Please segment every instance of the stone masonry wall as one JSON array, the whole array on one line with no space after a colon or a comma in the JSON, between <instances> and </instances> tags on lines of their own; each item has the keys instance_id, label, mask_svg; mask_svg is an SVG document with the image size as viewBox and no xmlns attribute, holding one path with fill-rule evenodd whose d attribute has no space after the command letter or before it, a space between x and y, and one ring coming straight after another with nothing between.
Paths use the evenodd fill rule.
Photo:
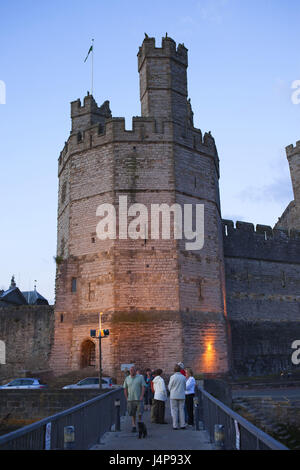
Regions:
<instances>
[{"instance_id":1,"label":"stone masonry wall","mask_svg":"<svg viewBox=\"0 0 300 470\"><path fill-rule=\"evenodd\" d=\"M298 232L292 233L293 239L284 231L276 230L272 231L271 227L258 226L255 232L252 224L238 223L235 229L231 221L224 221L224 242L226 277L227 308L231 331L232 343L233 369L239 375L266 375L276 373L285 368L292 366L291 359L292 352L291 345L294 340L300 338L300 238Z\"/></svg>"},{"instance_id":2,"label":"stone masonry wall","mask_svg":"<svg viewBox=\"0 0 300 470\"><path fill-rule=\"evenodd\" d=\"M98 395L100 391L94 390L1 390L0 413L0 423L11 424L23 426L47 417L63 411L78 404L89 400Z\"/></svg>"},{"instance_id":3,"label":"stone masonry wall","mask_svg":"<svg viewBox=\"0 0 300 470\"><path fill-rule=\"evenodd\" d=\"M0 340L5 341L6 357L6 364L0 364L0 378L1 382L12 379L23 374L24 370L32 370L36 371L49 369L49 360L51 348L53 343L54 327L54 317L53 306L44 305L40 306L36 306L0 307Z\"/></svg>"}]
</instances>

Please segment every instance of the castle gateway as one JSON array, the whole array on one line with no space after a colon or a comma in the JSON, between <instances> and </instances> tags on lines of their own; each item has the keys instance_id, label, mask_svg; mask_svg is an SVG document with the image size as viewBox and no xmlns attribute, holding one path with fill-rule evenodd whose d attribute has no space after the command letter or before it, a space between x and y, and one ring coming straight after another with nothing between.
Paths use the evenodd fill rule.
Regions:
<instances>
[{"instance_id":1,"label":"castle gateway","mask_svg":"<svg viewBox=\"0 0 300 470\"><path fill-rule=\"evenodd\" d=\"M134 363L141 367L158 367L171 374L175 362L182 361L199 373L223 374L233 367L240 373L251 374L270 367L273 371L288 361L288 349L299 327L300 238L298 233L261 226L239 223L235 227L231 221L222 221L219 196L219 160L215 142L210 133L203 133L193 125L193 114L187 90L187 48L168 37L163 38L161 47L155 47L155 39L146 37L138 53L138 68L140 79L141 116L133 118L132 131L125 130L125 119L112 117L108 100L99 107L91 95L71 103L72 130L59 158L59 175L55 335L51 358L51 367L57 375L88 365L99 366L98 346L89 331L98 328L100 311L103 328L110 329L110 335L103 343L103 368L105 373L117 377L121 374L121 364ZM149 215L153 205L184 208L202 206L204 210L203 224L204 242L200 249L187 250L185 237L176 237L176 219L171 213L171 236L150 236L151 219L140 218L139 207L146 208ZM115 232L124 236L97 236L97 227L106 211L96 214L99 207L114 207L116 214L120 213L119 203L126 196L127 207L135 207L135 211L127 214L129 222L135 223L135 237L130 237L120 222L120 217L115 217ZM275 343L268 333L270 325L277 331L276 320L287 330L283 340ZM300 146L292 165L299 170ZM194 228L196 212L191 211ZM296 203L296 196L292 209L294 218Z\"/></svg>"}]
</instances>

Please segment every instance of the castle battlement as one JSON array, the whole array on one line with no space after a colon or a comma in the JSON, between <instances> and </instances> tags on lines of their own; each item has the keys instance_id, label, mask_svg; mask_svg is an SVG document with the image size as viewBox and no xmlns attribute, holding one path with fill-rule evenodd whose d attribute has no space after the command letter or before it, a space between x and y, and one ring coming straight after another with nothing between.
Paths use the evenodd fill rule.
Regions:
<instances>
[{"instance_id":1,"label":"castle battlement","mask_svg":"<svg viewBox=\"0 0 300 470\"><path fill-rule=\"evenodd\" d=\"M138 143L149 142L173 142L173 138L179 144L192 150L199 152L215 159L216 166L219 172L219 159L214 139L210 132L202 134L201 130L194 128L186 128L183 133L182 128L169 120L158 120L153 117L144 117L136 116L132 118L132 129L126 129L125 117L113 117L107 118L88 126L82 130L76 129L72 131L59 156L59 175L67 161L72 154L84 151L111 143L120 142L134 142ZM76 106L80 112L85 106L81 106L80 100L76 100Z\"/></svg>"},{"instance_id":2,"label":"castle battlement","mask_svg":"<svg viewBox=\"0 0 300 470\"><path fill-rule=\"evenodd\" d=\"M265 241L272 239L283 240L291 239L292 240L300 240L300 231L296 230L289 230L277 228L275 229L270 226L258 224L256 226L256 230L253 223L237 221L235 226L232 220L223 219L222 221L224 233L224 236L227 237L233 234L237 235L250 234L254 237L258 236L259 238L263 237Z\"/></svg>"},{"instance_id":3,"label":"castle battlement","mask_svg":"<svg viewBox=\"0 0 300 470\"><path fill-rule=\"evenodd\" d=\"M108 119L112 117L109 105L109 101L107 100L99 107L96 102L93 96L88 93L84 98L84 101L82 105L80 99L71 102L71 110L72 128L71 133L77 131L82 131L86 128L96 123L104 124L106 119Z\"/></svg>"},{"instance_id":4,"label":"castle battlement","mask_svg":"<svg viewBox=\"0 0 300 470\"><path fill-rule=\"evenodd\" d=\"M188 50L183 44L179 44L176 48L176 43L173 39L166 36L162 38L162 43L161 47L156 47L156 43L155 38L146 37L143 42L141 47L139 48L138 57L138 67L139 71L144 61L145 57L150 57L157 58L168 57L173 59L177 61L186 66L188 65L188 58L187 54Z\"/></svg>"},{"instance_id":5,"label":"castle battlement","mask_svg":"<svg viewBox=\"0 0 300 470\"><path fill-rule=\"evenodd\" d=\"M273 229L269 226L263 225L257 225L255 230L254 224L250 223L237 221L235 227L233 220L222 220L223 228L224 251L225 257L243 258L281 262L300 263L300 231L295 230Z\"/></svg>"},{"instance_id":6,"label":"castle battlement","mask_svg":"<svg viewBox=\"0 0 300 470\"><path fill-rule=\"evenodd\" d=\"M286 147L286 153L288 158L296 154L300 154L300 141L297 141L295 146L292 144Z\"/></svg>"},{"instance_id":7,"label":"castle battlement","mask_svg":"<svg viewBox=\"0 0 300 470\"><path fill-rule=\"evenodd\" d=\"M88 112L98 112L99 108L95 100L92 95L91 96L88 91L88 93L84 98L83 104L82 104L80 99L79 98L71 103L71 118L82 115Z\"/></svg>"}]
</instances>

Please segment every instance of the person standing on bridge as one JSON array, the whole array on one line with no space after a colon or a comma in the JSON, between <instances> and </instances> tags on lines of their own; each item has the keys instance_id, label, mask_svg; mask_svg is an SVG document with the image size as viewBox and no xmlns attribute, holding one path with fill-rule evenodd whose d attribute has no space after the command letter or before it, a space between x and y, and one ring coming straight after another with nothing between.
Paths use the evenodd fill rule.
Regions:
<instances>
[{"instance_id":1,"label":"person standing on bridge","mask_svg":"<svg viewBox=\"0 0 300 470\"><path fill-rule=\"evenodd\" d=\"M151 411L151 408L153 398L153 394L152 387L151 387L154 376L153 375L150 368L147 368L144 377L145 382L146 386L145 389L144 400L145 410Z\"/></svg>"},{"instance_id":2,"label":"person standing on bridge","mask_svg":"<svg viewBox=\"0 0 300 470\"><path fill-rule=\"evenodd\" d=\"M184 364L181 362L178 363L178 364L180 368L180 373L185 376L186 376L186 369L185 371Z\"/></svg>"},{"instance_id":3,"label":"person standing on bridge","mask_svg":"<svg viewBox=\"0 0 300 470\"><path fill-rule=\"evenodd\" d=\"M162 373L162 369L157 369L154 373L154 378L152 382L153 391L154 393L154 397L151 410L151 422L159 424L167 424L165 421L165 403L167 399L167 391L165 385L164 379L161 377Z\"/></svg>"},{"instance_id":4,"label":"person standing on bridge","mask_svg":"<svg viewBox=\"0 0 300 470\"><path fill-rule=\"evenodd\" d=\"M130 367L130 375L126 377L123 386L124 390L124 394L127 401L127 409L128 413L132 418L132 432L136 432L136 415L138 414L139 421L142 421L142 416L141 403L143 403L143 399L145 388L145 383L143 375L137 375L135 367Z\"/></svg>"},{"instance_id":5,"label":"person standing on bridge","mask_svg":"<svg viewBox=\"0 0 300 470\"><path fill-rule=\"evenodd\" d=\"M177 363L174 369L175 373L171 376L169 381L168 388L170 392L170 401L171 413L173 421L173 430L182 429L186 429L185 418L185 413L184 408L185 402L186 380L185 376L181 372L181 368Z\"/></svg>"},{"instance_id":6,"label":"person standing on bridge","mask_svg":"<svg viewBox=\"0 0 300 470\"><path fill-rule=\"evenodd\" d=\"M185 369L186 373L186 379L187 377L186 383L185 402L187 413L188 421L188 425L190 426L194 426L193 406L194 405L193 401L195 394L195 388L196 382L194 378L192 369L191 368L187 368Z\"/></svg>"}]
</instances>

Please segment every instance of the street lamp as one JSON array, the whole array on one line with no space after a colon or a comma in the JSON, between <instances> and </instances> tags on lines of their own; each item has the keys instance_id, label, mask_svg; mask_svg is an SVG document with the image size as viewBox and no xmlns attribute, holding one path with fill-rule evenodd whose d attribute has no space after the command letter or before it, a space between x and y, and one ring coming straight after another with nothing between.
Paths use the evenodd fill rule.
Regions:
<instances>
[{"instance_id":1,"label":"street lamp","mask_svg":"<svg viewBox=\"0 0 300 470\"><path fill-rule=\"evenodd\" d=\"M96 330L90 330L90 336L99 340L99 389L102 390L102 356L101 343L101 339L106 337L110 334L108 329L102 329L101 317L103 313L104 312L100 312L99 315L99 327L98 336Z\"/></svg>"},{"instance_id":2,"label":"street lamp","mask_svg":"<svg viewBox=\"0 0 300 470\"><path fill-rule=\"evenodd\" d=\"M99 389L102 390L102 358L101 341L101 336L102 338L101 331L101 318L103 313L101 311L99 314Z\"/></svg>"}]
</instances>

